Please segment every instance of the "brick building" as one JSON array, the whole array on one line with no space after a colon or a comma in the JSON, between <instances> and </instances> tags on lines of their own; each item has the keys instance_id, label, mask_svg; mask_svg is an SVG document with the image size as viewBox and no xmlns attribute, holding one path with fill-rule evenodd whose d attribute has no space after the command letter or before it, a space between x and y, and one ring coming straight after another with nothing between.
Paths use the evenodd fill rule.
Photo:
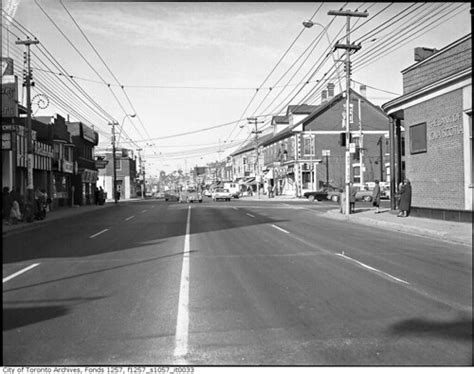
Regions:
<instances>
[{"instance_id":1,"label":"brick building","mask_svg":"<svg viewBox=\"0 0 474 374\"><path fill-rule=\"evenodd\" d=\"M472 221L472 195L473 181L472 158L472 35L470 34L439 50L415 48L415 64L402 71L403 81L403 95L383 105L383 108L390 117L390 131L395 135L393 144L394 156L391 162L396 175L394 188L403 177L410 179L412 186L412 215L454 220ZM400 135L404 131L405 135L405 174L400 170L401 164L397 151L401 148L402 139Z\"/></svg>"},{"instance_id":2,"label":"brick building","mask_svg":"<svg viewBox=\"0 0 474 374\"><path fill-rule=\"evenodd\" d=\"M321 104L313 109L311 113L302 119L293 120L289 113L288 126L263 143L264 149L264 164L268 172L265 177L271 186L275 186L276 193L300 196L307 191L318 189L328 183L337 187L345 187L345 148L341 144L341 134L344 130L342 125L345 100L343 93L333 96L333 85L329 84L328 91L323 91ZM386 145L386 139L388 135L387 125L388 119L384 112L378 107L369 102L365 96L364 86L362 86L362 95L351 89L352 122L351 127L352 142L357 146L352 156L351 179L356 187L361 187L365 183L377 179L386 180L388 171L386 165L388 149ZM283 123L282 119L278 119L279 123Z\"/></svg>"}]
</instances>

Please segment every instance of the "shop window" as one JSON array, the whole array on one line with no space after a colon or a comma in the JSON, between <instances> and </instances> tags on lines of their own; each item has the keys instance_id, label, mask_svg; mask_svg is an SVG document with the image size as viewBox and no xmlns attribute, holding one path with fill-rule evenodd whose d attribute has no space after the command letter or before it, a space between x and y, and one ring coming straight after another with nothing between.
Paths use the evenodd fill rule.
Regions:
<instances>
[{"instance_id":1,"label":"shop window","mask_svg":"<svg viewBox=\"0 0 474 374\"><path fill-rule=\"evenodd\" d=\"M410 127L410 153L413 154L425 152L427 151L427 128L426 123L419 123L421 124L414 125Z\"/></svg>"},{"instance_id":2,"label":"shop window","mask_svg":"<svg viewBox=\"0 0 474 374\"><path fill-rule=\"evenodd\" d=\"M470 172L470 176L469 181L470 179L470 184L472 187L474 183L473 180L473 176L474 172L473 165L473 157L472 130L472 112L468 112L470 113L466 113L468 117L468 121L469 141L469 154Z\"/></svg>"},{"instance_id":3,"label":"shop window","mask_svg":"<svg viewBox=\"0 0 474 374\"><path fill-rule=\"evenodd\" d=\"M361 180L361 169L360 165L356 165L358 166L353 166L353 182L356 184L360 184Z\"/></svg>"},{"instance_id":4,"label":"shop window","mask_svg":"<svg viewBox=\"0 0 474 374\"><path fill-rule=\"evenodd\" d=\"M121 161L120 159L116 159L115 162L115 169L117 170L121 170Z\"/></svg>"}]
</instances>

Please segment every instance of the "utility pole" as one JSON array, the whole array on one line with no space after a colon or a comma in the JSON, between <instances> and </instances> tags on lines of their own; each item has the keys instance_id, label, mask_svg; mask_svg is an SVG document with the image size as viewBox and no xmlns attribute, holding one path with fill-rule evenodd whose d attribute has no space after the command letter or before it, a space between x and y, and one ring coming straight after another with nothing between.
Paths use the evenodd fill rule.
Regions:
<instances>
[{"instance_id":1,"label":"utility pole","mask_svg":"<svg viewBox=\"0 0 474 374\"><path fill-rule=\"evenodd\" d=\"M383 142L382 144L383 134L379 139L377 143L378 146L379 144L380 158L380 180L382 183L383 179L383 167L384 169L383 160Z\"/></svg>"},{"instance_id":2,"label":"utility pole","mask_svg":"<svg viewBox=\"0 0 474 374\"><path fill-rule=\"evenodd\" d=\"M256 156L255 169L255 173L257 185L257 195L259 199L260 197L260 182L259 161L259 153L258 149L259 145L258 140L258 135L263 132L257 128L259 123L263 123L265 121L258 121L257 117L250 117L248 118L247 119L249 124L254 124L255 128L256 129L252 130L252 134L255 134L255 148Z\"/></svg>"},{"instance_id":3,"label":"utility pole","mask_svg":"<svg viewBox=\"0 0 474 374\"><path fill-rule=\"evenodd\" d=\"M24 74L24 80L23 84L26 85L27 119L27 194L26 198L28 207L26 220L30 223L33 219L34 205L34 192L33 171L34 157L32 136L31 111L31 86L34 86L34 82L32 82L32 74L30 60L31 60L30 49L30 44L39 44L39 40L32 40L28 38L25 40L17 40L14 44L21 45L25 45L27 49L26 53L26 58L27 70Z\"/></svg>"},{"instance_id":4,"label":"utility pole","mask_svg":"<svg viewBox=\"0 0 474 374\"><path fill-rule=\"evenodd\" d=\"M113 168L113 196L115 204L117 204L117 186L116 165L116 154L115 139L116 141L115 134L115 126L119 124L118 123L114 121L114 122L108 124L113 127L112 128L112 138Z\"/></svg>"},{"instance_id":5,"label":"utility pole","mask_svg":"<svg viewBox=\"0 0 474 374\"><path fill-rule=\"evenodd\" d=\"M346 55L345 65L346 75L346 123L345 127L346 139L345 166L345 211L346 216L350 214L350 193L351 171L350 146L350 82L351 68L350 55L351 51L357 51L362 48L360 45L350 44L350 17L368 17L368 12L362 12L346 10L331 11L327 15L340 16L346 16L346 44L336 43L334 49L346 49Z\"/></svg>"},{"instance_id":6,"label":"utility pole","mask_svg":"<svg viewBox=\"0 0 474 374\"><path fill-rule=\"evenodd\" d=\"M362 126L361 105L361 101L359 98L358 102L359 132L359 152L360 172L360 183L362 187L364 184L364 159L363 161L364 152Z\"/></svg>"},{"instance_id":7,"label":"utility pole","mask_svg":"<svg viewBox=\"0 0 474 374\"><path fill-rule=\"evenodd\" d=\"M144 199L145 197L145 190L144 186L145 182L145 178L142 161L141 155L140 152L144 149L140 148L138 150L137 148L139 163L139 176L141 192L141 198Z\"/></svg>"}]
</instances>

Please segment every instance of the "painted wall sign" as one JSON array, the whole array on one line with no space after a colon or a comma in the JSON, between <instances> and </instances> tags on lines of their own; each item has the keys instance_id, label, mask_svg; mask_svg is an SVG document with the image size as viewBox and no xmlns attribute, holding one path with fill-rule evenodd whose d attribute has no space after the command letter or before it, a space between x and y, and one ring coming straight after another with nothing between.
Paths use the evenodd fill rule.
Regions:
<instances>
[{"instance_id":1,"label":"painted wall sign","mask_svg":"<svg viewBox=\"0 0 474 374\"><path fill-rule=\"evenodd\" d=\"M453 137L453 136L462 135L463 132L462 115L461 113L455 113L445 116L441 117L428 121L428 139L431 141L441 141L445 139Z\"/></svg>"}]
</instances>

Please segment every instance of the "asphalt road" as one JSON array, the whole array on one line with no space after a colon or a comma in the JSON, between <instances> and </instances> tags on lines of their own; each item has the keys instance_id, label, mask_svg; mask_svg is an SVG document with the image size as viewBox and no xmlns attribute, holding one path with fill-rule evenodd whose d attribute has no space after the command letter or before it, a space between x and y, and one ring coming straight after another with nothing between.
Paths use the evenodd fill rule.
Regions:
<instances>
[{"instance_id":1,"label":"asphalt road","mask_svg":"<svg viewBox=\"0 0 474 374\"><path fill-rule=\"evenodd\" d=\"M317 214L333 205L251 201L214 202L207 200L202 203L187 204L159 201L125 203L51 223L24 233L13 234L3 238L3 365L9 365L282 365L424 365L472 365L472 249L461 245L324 218Z\"/></svg>"}]
</instances>

